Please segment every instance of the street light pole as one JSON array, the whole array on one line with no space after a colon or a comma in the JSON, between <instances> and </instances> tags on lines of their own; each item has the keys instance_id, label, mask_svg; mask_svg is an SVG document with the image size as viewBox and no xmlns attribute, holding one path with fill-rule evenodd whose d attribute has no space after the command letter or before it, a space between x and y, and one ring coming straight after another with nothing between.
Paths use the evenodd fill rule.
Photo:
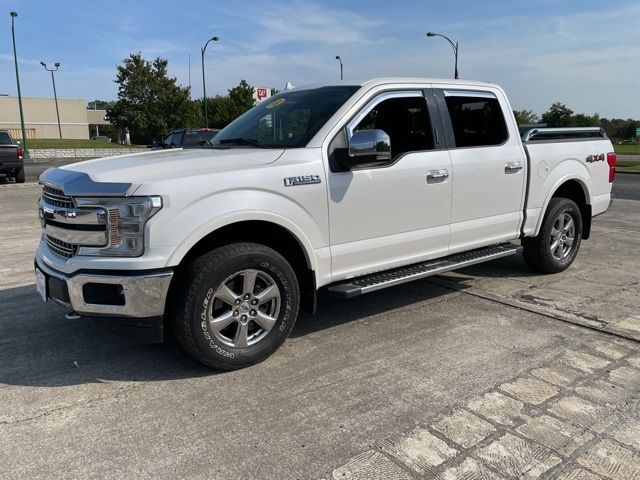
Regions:
<instances>
[{"instance_id":1,"label":"street light pole","mask_svg":"<svg viewBox=\"0 0 640 480\"><path fill-rule=\"evenodd\" d=\"M21 125L22 135L22 140L23 158L29 158L29 155L27 147L26 131L25 127L23 110L21 93L19 75L17 56L16 50L15 33L15 19L19 14L13 10L10 14L12 21L12 34L13 44L14 58L16 77L19 108Z\"/></svg>"},{"instance_id":2,"label":"street light pole","mask_svg":"<svg viewBox=\"0 0 640 480\"><path fill-rule=\"evenodd\" d=\"M455 63L454 78L459 80L458 65L458 55L459 49L458 42L454 42L446 36L444 35L432 32L429 32L425 35L428 37L434 37L438 36L443 38L447 40L453 49L455 57Z\"/></svg>"},{"instance_id":3,"label":"street light pole","mask_svg":"<svg viewBox=\"0 0 640 480\"><path fill-rule=\"evenodd\" d=\"M201 49L202 76L203 82L203 101L204 107L205 127L208 127L208 119L207 100L206 92L205 69L205 61L204 63L206 48L211 41L218 42L220 37L214 36L209 39Z\"/></svg>"},{"instance_id":4,"label":"street light pole","mask_svg":"<svg viewBox=\"0 0 640 480\"><path fill-rule=\"evenodd\" d=\"M337 55L339 56L334 57L339 61L340 67L340 79L342 82L343 78L343 63L341 57L341 56Z\"/></svg>"},{"instance_id":5,"label":"street light pole","mask_svg":"<svg viewBox=\"0 0 640 480\"><path fill-rule=\"evenodd\" d=\"M59 138L62 139L62 135L60 118L59 111L57 96L55 81L54 72L58 71L61 64L57 61L54 65L54 69L48 69L46 63L41 61L40 63L44 68L47 71L51 73L52 84L53 86L54 98L56 110L57 119L59 134Z\"/></svg>"}]
</instances>

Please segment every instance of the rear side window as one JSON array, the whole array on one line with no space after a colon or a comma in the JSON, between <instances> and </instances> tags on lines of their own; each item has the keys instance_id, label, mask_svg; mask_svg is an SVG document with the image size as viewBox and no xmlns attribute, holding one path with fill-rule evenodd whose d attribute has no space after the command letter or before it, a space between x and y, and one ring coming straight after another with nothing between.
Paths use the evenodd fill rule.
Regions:
<instances>
[{"instance_id":1,"label":"rear side window","mask_svg":"<svg viewBox=\"0 0 640 480\"><path fill-rule=\"evenodd\" d=\"M0 131L0 145L12 145L13 143L12 139L11 138L7 132Z\"/></svg>"},{"instance_id":2,"label":"rear side window","mask_svg":"<svg viewBox=\"0 0 640 480\"><path fill-rule=\"evenodd\" d=\"M445 100L449 113L455 138L456 147L473 147L499 145L507 141L508 135L503 113L497 99L489 94L485 96L465 96L457 95L446 95Z\"/></svg>"}]
</instances>

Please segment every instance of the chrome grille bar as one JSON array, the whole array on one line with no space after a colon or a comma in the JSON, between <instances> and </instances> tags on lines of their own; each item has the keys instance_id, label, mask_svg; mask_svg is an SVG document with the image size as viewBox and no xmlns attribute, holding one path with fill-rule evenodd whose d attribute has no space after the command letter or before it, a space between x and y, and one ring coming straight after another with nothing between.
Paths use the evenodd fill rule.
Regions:
<instances>
[{"instance_id":1,"label":"chrome grille bar","mask_svg":"<svg viewBox=\"0 0 640 480\"><path fill-rule=\"evenodd\" d=\"M51 251L55 254L64 258L70 258L74 256L77 252L78 246L64 242L48 235L45 235L45 239L48 246Z\"/></svg>"},{"instance_id":2,"label":"chrome grille bar","mask_svg":"<svg viewBox=\"0 0 640 480\"><path fill-rule=\"evenodd\" d=\"M50 186L45 184L43 187L43 192L42 196L49 204L57 207L70 208L74 208L74 203L71 197L65 195L63 191Z\"/></svg>"}]
</instances>

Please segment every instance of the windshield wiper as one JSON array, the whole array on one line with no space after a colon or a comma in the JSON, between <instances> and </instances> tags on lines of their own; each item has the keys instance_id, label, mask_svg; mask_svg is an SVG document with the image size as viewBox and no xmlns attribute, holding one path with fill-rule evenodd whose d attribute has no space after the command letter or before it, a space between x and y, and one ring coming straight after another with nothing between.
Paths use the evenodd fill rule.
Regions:
<instances>
[{"instance_id":1,"label":"windshield wiper","mask_svg":"<svg viewBox=\"0 0 640 480\"><path fill-rule=\"evenodd\" d=\"M256 139L252 139L248 138L239 137L237 138L232 138L219 140L219 144L223 145L224 144L235 144L245 146L250 146L260 148L267 148L260 144Z\"/></svg>"}]
</instances>

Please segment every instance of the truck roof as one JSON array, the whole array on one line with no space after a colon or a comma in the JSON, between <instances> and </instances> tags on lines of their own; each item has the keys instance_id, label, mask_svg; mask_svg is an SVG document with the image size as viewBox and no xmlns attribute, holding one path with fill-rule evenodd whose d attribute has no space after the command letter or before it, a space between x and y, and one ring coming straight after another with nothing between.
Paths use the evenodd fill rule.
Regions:
<instances>
[{"instance_id":1,"label":"truck roof","mask_svg":"<svg viewBox=\"0 0 640 480\"><path fill-rule=\"evenodd\" d=\"M293 87L294 90L299 90L333 86L341 86L350 85L364 87L375 87L380 85L401 83L404 84L450 84L454 83L463 86L488 87L501 88L497 85L492 83L480 81L454 79L448 78L412 77L381 77L362 81L344 81L326 82L315 84L296 86Z\"/></svg>"}]
</instances>

